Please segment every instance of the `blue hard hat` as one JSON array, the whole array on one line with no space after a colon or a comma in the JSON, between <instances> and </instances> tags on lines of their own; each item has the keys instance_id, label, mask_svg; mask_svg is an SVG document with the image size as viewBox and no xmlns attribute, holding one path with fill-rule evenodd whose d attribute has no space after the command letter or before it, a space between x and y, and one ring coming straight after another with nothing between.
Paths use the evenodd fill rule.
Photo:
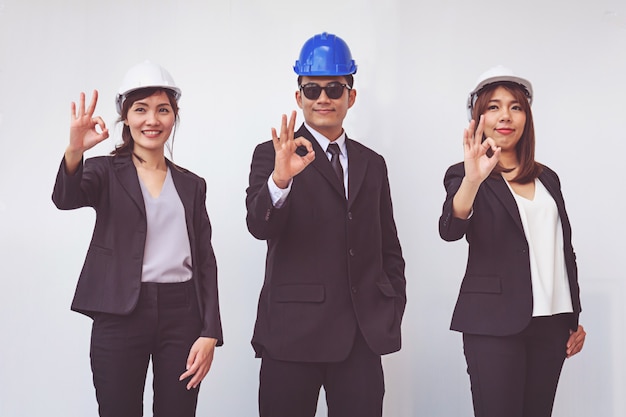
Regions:
<instances>
[{"instance_id":1,"label":"blue hard hat","mask_svg":"<svg viewBox=\"0 0 626 417\"><path fill-rule=\"evenodd\" d=\"M301 76L338 76L352 74L356 73L358 67L353 59L349 48L345 41L335 35L324 32L316 35L309 39L302 47L299 58L294 65L294 71Z\"/></svg>"}]
</instances>

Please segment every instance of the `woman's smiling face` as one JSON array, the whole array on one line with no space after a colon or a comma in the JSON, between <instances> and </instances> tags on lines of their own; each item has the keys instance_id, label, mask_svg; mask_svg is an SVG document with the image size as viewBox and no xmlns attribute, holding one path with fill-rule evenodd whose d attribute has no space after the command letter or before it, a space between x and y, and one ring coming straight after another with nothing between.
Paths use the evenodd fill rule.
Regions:
<instances>
[{"instance_id":1,"label":"woman's smiling face","mask_svg":"<svg viewBox=\"0 0 626 417\"><path fill-rule=\"evenodd\" d=\"M484 113L484 136L492 138L503 151L513 151L523 134L526 121L526 114L522 105L511 92L502 86L498 86L493 92Z\"/></svg>"}]
</instances>

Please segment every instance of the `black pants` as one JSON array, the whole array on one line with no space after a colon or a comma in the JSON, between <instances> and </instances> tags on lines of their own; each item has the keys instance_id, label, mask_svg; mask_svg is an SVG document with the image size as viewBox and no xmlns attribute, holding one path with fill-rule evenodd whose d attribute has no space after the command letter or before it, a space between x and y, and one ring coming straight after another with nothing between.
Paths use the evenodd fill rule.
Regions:
<instances>
[{"instance_id":1,"label":"black pants","mask_svg":"<svg viewBox=\"0 0 626 417\"><path fill-rule=\"evenodd\" d=\"M297 362L280 361L263 354L260 373L259 408L261 417L313 417L316 411L320 388L324 385L329 417L381 417L384 389L384 379L380 356L371 351L358 330L355 342L350 354L344 361L335 363Z\"/></svg>"},{"instance_id":2,"label":"black pants","mask_svg":"<svg viewBox=\"0 0 626 417\"><path fill-rule=\"evenodd\" d=\"M129 315L125 316L101 313L94 317L91 342L91 363L100 417L138 417L143 415L143 396L148 364L152 358L153 374L153 411L155 417L195 417L198 389L186 390L188 380L179 381L180 375L185 372L187 358L191 347L200 334L201 323L192 280L185 283L167 284L143 283L137 308Z\"/></svg>"},{"instance_id":3,"label":"black pants","mask_svg":"<svg viewBox=\"0 0 626 417\"><path fill-rule=\"evenodd\" d=\"M568 314L533 318L527 328L518 334L505 337L463 334L464 350L470 377L475 417L551 417L552 410L558 382L566 354L566 344L569 337L569 325L571 321Z\"/></svg>"}]
</instances>

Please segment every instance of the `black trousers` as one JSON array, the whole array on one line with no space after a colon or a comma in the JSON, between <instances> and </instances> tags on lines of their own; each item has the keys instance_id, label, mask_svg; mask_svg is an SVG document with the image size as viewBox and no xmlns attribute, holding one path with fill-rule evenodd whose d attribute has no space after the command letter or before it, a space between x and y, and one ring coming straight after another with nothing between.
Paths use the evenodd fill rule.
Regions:
<instances>
[{"instance_id":1,"label":"black trousers","mask_svg":"<svg viewBox=\"0 0 626 417\"><path fill-rule=\"evenodd\" d=\"M518 334L505 337L463 334L464 348L471 384L475 417L551 417L552 410L559 378L566 355L566 344L569 337L570 314L532 318L528 327Z\"/></svg>"},{"instance_id":2,"label":"black trousers","mask_svg":"<svg viewBox=\"0 0 626 417\"><path fill-rule=\"evenodd\" d=\"M314 417L316 410L321 386L325 389L329 417L381 417L384 389L384 379L380 355L371 351L358 330L351 353L344 361L335 363L321 362L293 362L276 360L263 353L260 374L259 401L260 417Z\"/></svg>"},{"instance_id":3,"label":"black trousers","mask_svg":"<svg viewBox=\"0 0 626 417\"><path fill-rule=\"evenodd\" d=\"M189 281L185 283L165 284L143 283L137 308L128 316L99 313L94 317L91 342L91 363L100 417L139 417L143 415L143 398L148 364L152 358L153 376L153 411L155 417L195 417L198 389L186 390L188 380L179 381L180 375L185 371L187 358L191 347L200 335L201 323L193 282Z\"/></svg>"}]
</instances>

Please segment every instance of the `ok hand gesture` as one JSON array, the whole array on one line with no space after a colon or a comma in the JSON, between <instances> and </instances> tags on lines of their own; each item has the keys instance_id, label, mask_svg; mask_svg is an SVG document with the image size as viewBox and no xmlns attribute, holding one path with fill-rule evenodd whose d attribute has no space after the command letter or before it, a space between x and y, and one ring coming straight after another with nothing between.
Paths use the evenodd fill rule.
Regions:
<instances>
[{"instance_id":1,"label":"ok hand gesture","mask_svg":"<svg viewBox=\"0 0 626 417\"><path fill-rule=\"evenodd\" d=\"M294 131L296 114L293 110L287 124L287 116L283 114L281 125L280 136L277 136L276 128L272 128L272 136L275 152L275 163L273 176L273 180L278 187L283 189L287 187L292 178L304 170L315 158L315 154L311 142L302 137L294 138ZM296 151L299 146L305 147L307 153L303 156L299 155Z\"/></svg>"},{"instance_id":2,"label":"ok hand gesture","mask_svg":"<svg viewBox=\"0 0 626 417\"><path fill-rule=\"evenodd\" d=\"M475 120L471 121L468 128L464 130L463 140L464 146L464 164L466 181L479 184L486 179L497 164L500 158L501 148L496 146L495 141L489 137L483 141L484 121L484 116L481 115L478 125L475 130ZM492 153L491 158L487 153L490 149Z\"/></svg>"},{"instance_id":3,"label":"ok hand gesture","mask_svg":"<svg viewBox=\"0 0 626 417\"><path fill-rule=\"evenodd\" d=\"M85 109L85 94L81 91L79 100L78 109L75 102L71 102L70 143L66 150L65 155L66 170L70 173L73 173L82 159L83 153L109 137L109 133L104 121L100 116L93 117L98 97L98 92L94 89L89 107Z\"/></svg>"}]
</instances>

